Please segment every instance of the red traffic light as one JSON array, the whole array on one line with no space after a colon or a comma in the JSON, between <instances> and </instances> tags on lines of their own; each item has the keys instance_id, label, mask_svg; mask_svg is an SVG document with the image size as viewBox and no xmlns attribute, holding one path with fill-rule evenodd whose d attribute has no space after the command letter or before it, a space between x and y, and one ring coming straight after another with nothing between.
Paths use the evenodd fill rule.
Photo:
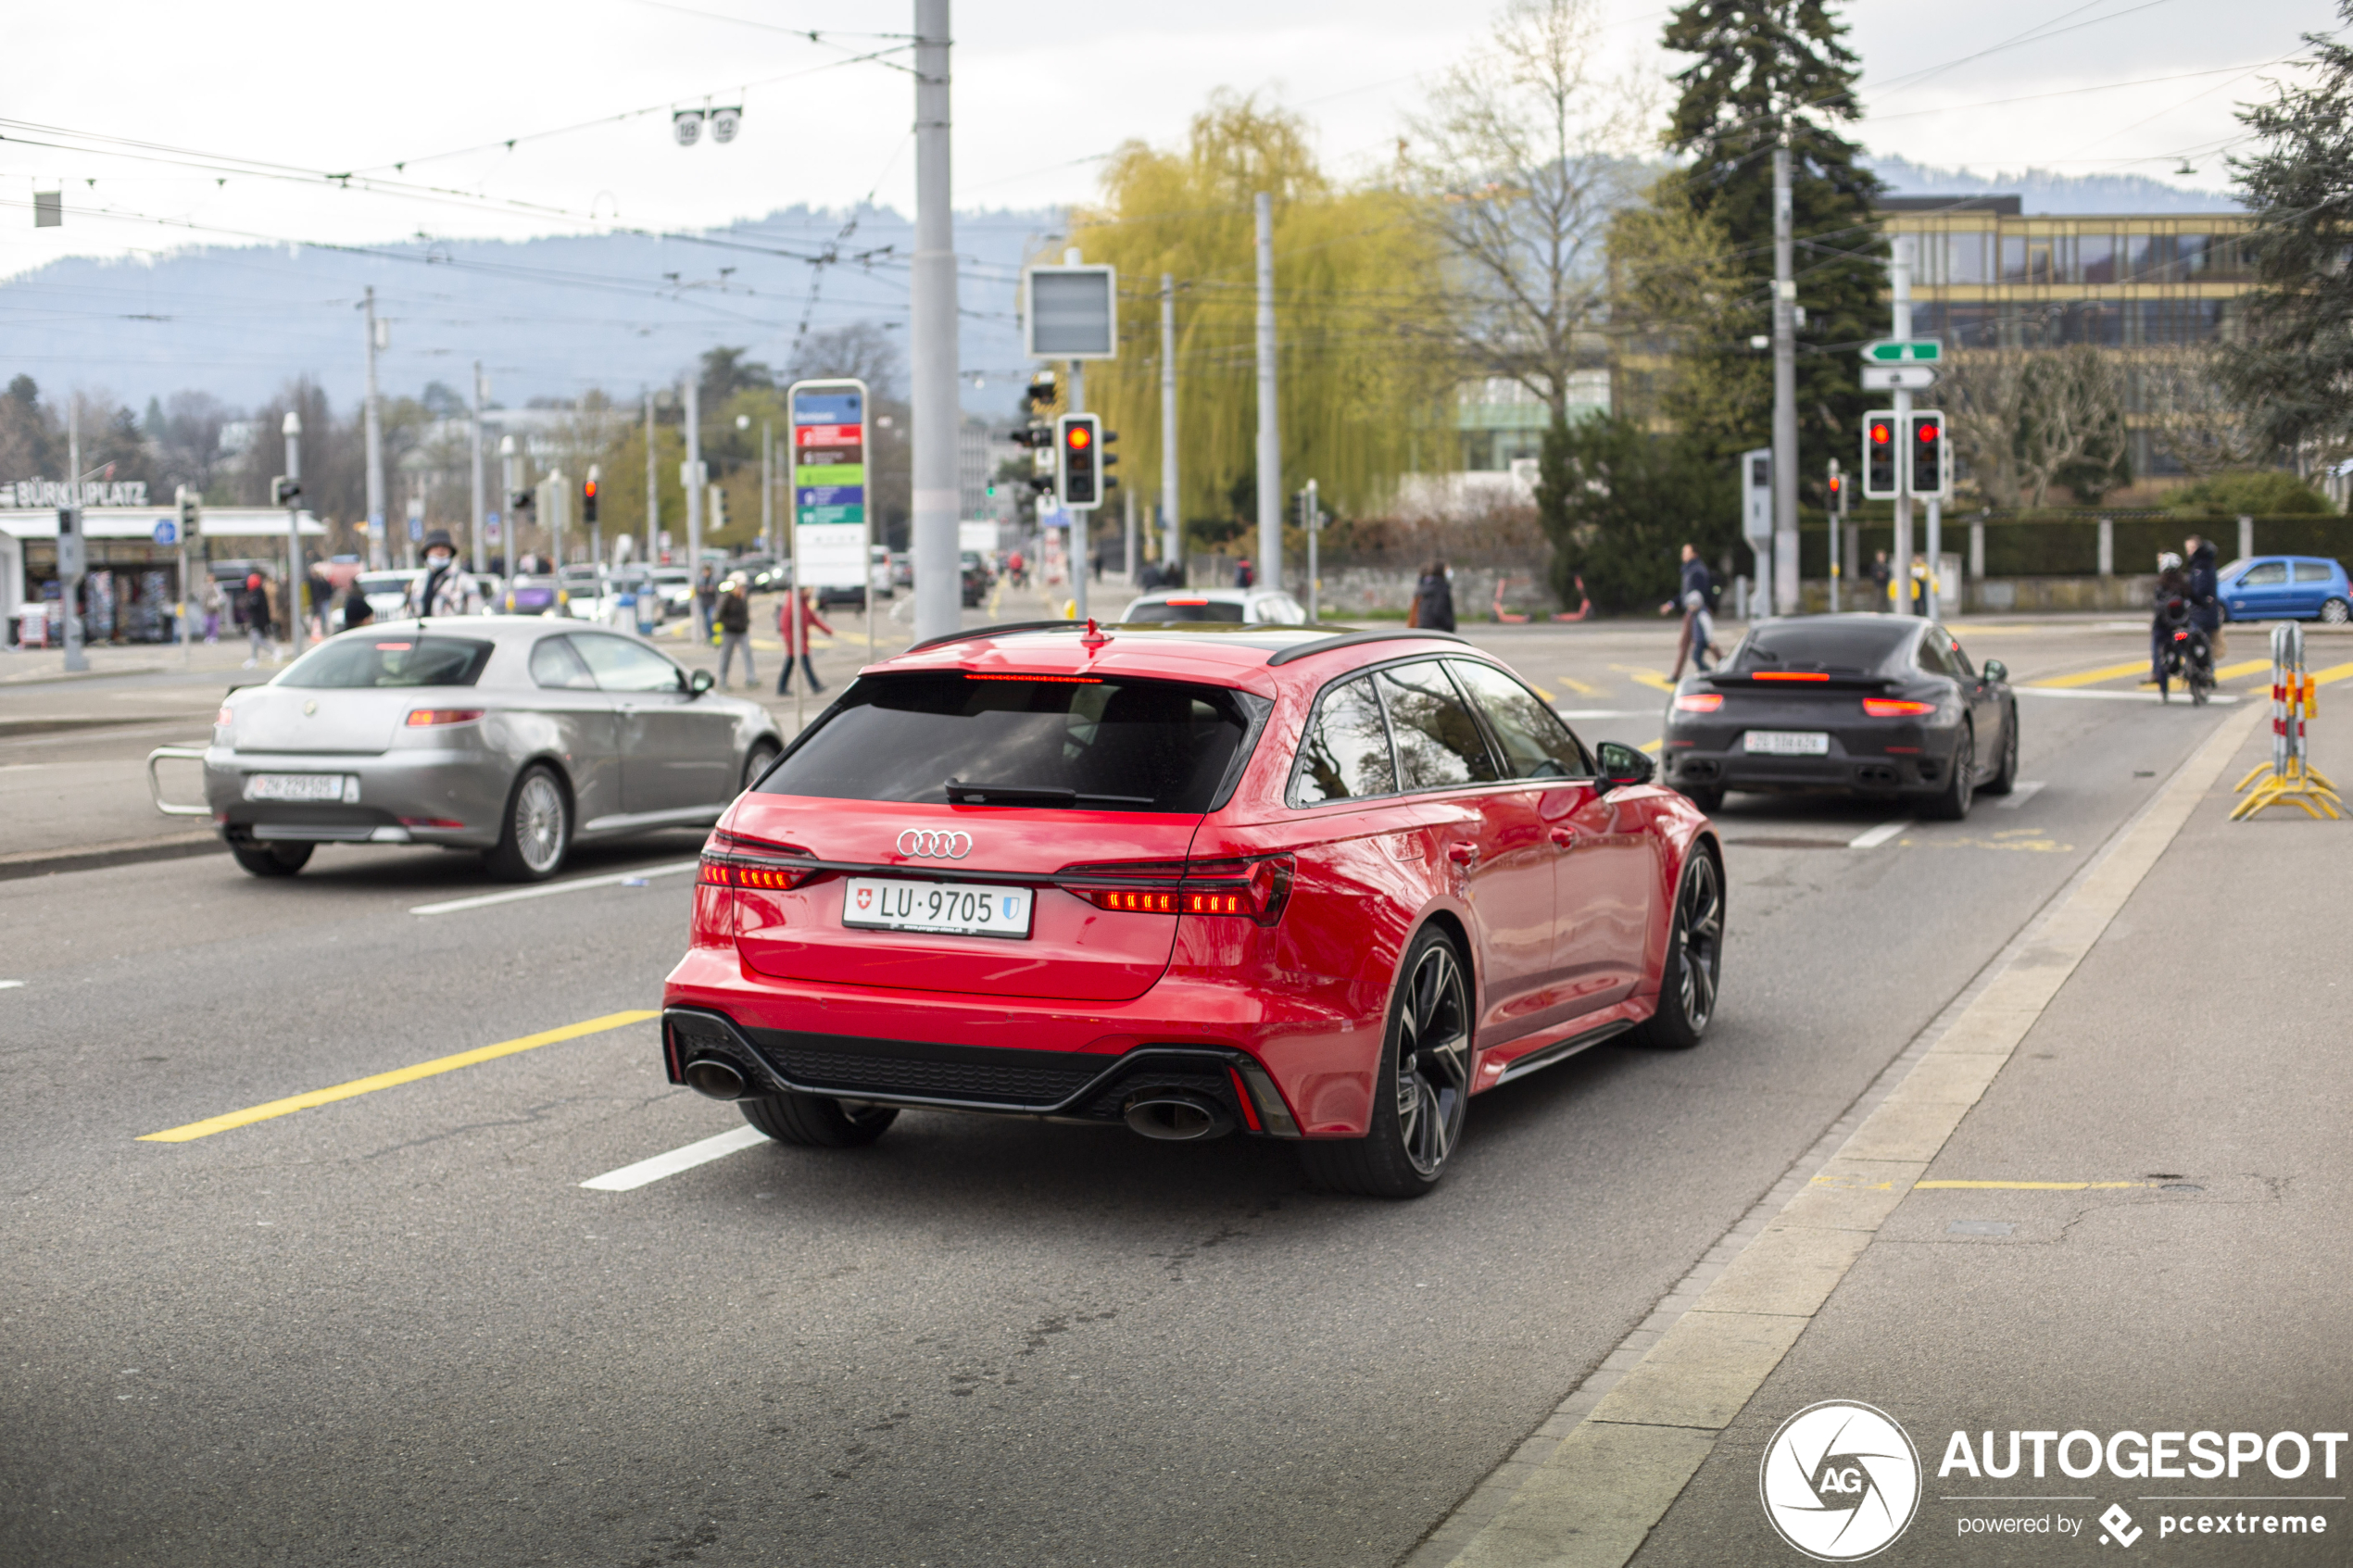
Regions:
<instances>
[{"instance_id":1,"label":"red traffic light","mask_svg":"<svg viewBox=\"0 0 2353 1568\"><path fill-rule=\"evenodd\" d=\"M1089 445L1092 438L1088 429L1083 425L1075 424L1067 428L1066 438L1069 446L1075 449L1084 449Z\"/></svg>"},{"instance_id":2,"label":"red traffic light","mask_svg":"<svg viewBox=\"0 0 2353 1568\"><path fill-rule=\"evenodd\" d=\"M598 482L592 479L584 483L584 495L588 498L595 498L598 492Z\"/></svg>"},{"instance_id":3,"label":"red traffic light","mask_svg":"<svg viewBox=\"0 0 2353 1568\"><path fill-rule=\"evenodd\" d=\"M1941 427L1933 422L1924 420L1916 425L1916 438L1922 443L1934 443L1941 435Z\"/></svg>"},{"instance_id":4,"label":"red traffic light","mask_svg":"<svg viewBox=\"0 0 2353 1568\"><path fill-rule=\"evenodd\" d=\"M1874 445L1885 445L1891 443L1893 438L1893 429L1891 424L1883 421L1874 421L1869 425L1869 436Z\"/></svg>"}]
</instances>

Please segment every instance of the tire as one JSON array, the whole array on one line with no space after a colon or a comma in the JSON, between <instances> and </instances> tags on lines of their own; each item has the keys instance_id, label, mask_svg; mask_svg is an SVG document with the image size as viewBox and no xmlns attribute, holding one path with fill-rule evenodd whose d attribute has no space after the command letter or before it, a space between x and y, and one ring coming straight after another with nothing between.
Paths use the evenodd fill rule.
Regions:
<instances>
[{"instance_id":1,"label":"tire","mask_svg":"<svg viewBox=\"0 0 2353 1568\"><path fill-rule=\"evenodd\" d=\"M1459 951L1441 930L1426 925L1405 950L1384 1033L1367 1134L1363 1138L1302 1142L1298 1149L1309 1181L1327 1190L1388 1198L1416 1198L1436 1186L1460 1141L1471 1084L1473 1009L1470 981Z\"/></svg>"},{"instance_id":2,"label":"tire","mask_svg":"<svg viewBox=\"0 0 2353 1568\"><path fill-rule=\"evenodd\" d=\"M899 1113L897 1108L864 1105L853 1109L834 1098L789 1091L774 1095L747 1098L736 1101L747 1123L770 1139L797 1147L849 1148L872 1144L892 1124Z\"/></svg>"},{"instance_id":3,"label":"tire","mask_svg":"<svg viewBox=\"0 0 2353 1568\"><path fill-rule=\"evenodd\" d=\"M2013 792L2017 778L2019 747L2017 711L2014 704L2005 711L2005 735L2001 766L1995 776L1979 787L1979 793L2003 797Z\"/></svg>"},{"instance_id":4,"label":"tire","mask_svg":"<svg viewBox=\"0 0 2353 1568\"><path fill-rule=\"evenodd\" d=\"M232 845L233 855L239 867L248 873L259 877L291 877L299 872L312 856L315 846L309 843L273 842Z\"/></svg>"},{"instance_id":5,"label":"tire","mask_svg":"<svg viewBox=\"0 0 2353 1568\"><path fill-rule=\"evenodd\" d=\"M561 779L548 764L535 763L525 768L515 782L504 813L499 842L484 858L490 872L502 881L542 882L560 870L568 852L572 828L572 803Z\"/></svg>"},{"instance_id":6,"label":"tire","mask_svg":"<svg viewBox=\"0 0 2353 1568\"><path fill-rule=\"evenodd\" d=\"M1973 800L1975 759L1973 729L1965 723L1952 759L1947 784L1942 791L1927 799L1921 815L1932 820L1957 821L1966 820Z\"/></svg>"},{"instance_id":7,"label":"tire","mask_svg":"<svg viewBox=\"0 0 2353 1568\"><path fill-rule=\"evenodd\" d=\"M2353 621L2353 604L2349 604L2346 599L2333 596L2324 601L2319 612L2319 620L2324 624L2342 625Z\"/></svg>"},{"instance_id":8,"label":"tire","mask_svg":"<svg viewBox=\"0 0 2353 1568\"><path fill-rule=\"evenodd\" d=\"M740 781L739 793L749 791L780 754L780 747L772 742L761 740L755 743L749 753Z\"/></svg>"},{"instance_id":9,"label":"tire","mask_svg":"<svg viewBox=\"0 0 2353 1568\"><path fill-rule=\"evenodd\" d=\"M1679 786L1679 791L1701 811L1711 815L1720 809L1724 800L1724 790L1718 787L1690 786Z\"/></svg>"},{"instance_id":10,"label":"tire","mask_svg":"<svg viewBox=\"0 0 2353 1568\"><path fill-rule=\"evenodd\" d=\"M1711 853L1696 845L1688 858L1677 890L1656 1010L1632 1033L1633 1043L1655 1049L1688 1049L1697 1045L1715 1012L1720 983L1724 900L1722 871Z\"/></svg>"}]
</instances>

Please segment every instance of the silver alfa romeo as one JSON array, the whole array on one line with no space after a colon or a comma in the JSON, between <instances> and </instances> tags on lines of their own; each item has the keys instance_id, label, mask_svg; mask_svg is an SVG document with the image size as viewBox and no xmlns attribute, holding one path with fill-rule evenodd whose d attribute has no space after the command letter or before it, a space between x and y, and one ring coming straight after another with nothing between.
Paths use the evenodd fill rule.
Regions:
<instances>
[{"instance_id":1,"label":"silver alfa romeo","mask_svg":"<svg viewBox=\"0 0 2353 1568\"><path fill-rule=\"evenodd\" d=\"M664 828L705 826L781 752L781 736L767 712L752 702L712 694L708 671L689 673L653 646L623 632L538 617L477 617L373 623L323 642L264 684L233 690L219 712L211 744L200 755L208 804L159 808L181 814L209 814L245 871L265 877L298 872L319 843L427 844L481 848L496 875L526 882L553 875L573 846Z\"/></svg>"}]
</instances>

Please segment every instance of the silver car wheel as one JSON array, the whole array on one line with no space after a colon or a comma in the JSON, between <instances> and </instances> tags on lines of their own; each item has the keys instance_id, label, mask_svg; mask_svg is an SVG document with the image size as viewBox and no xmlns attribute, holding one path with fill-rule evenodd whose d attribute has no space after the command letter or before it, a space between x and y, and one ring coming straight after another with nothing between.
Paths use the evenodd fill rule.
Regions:
<instances>
[{"instance_id":1,"label":"silver car wheel","mask_svg":"<svg viewBox=\"0 0 2353 1568\"><path fill-rule=\"evenodd\" d=\"M562 794L553 779L544 771L535 771L526 778L515 797L513 825L515 846L524 865L536 875L552 871L561 858L566 839L566 808Z\"/></svg>"}]
</instances>

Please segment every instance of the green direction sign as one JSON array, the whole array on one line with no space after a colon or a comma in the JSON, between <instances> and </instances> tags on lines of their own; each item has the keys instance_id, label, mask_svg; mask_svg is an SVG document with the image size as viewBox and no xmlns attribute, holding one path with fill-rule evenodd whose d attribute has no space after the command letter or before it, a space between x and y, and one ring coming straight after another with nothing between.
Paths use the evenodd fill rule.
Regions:
<instances>
[{"instance_id":1,"label":"green direction sign","mask_svg":"<svg viewBox=\"0 0 2353 1568\"><path fill-rule=\"evenodd\" d=\"M1864 361L1875 364L1934 364L1942 362L1942 345L1939 340L1878 340L1865 344L1860 352Z\"/></svg>"}]
</instances>

